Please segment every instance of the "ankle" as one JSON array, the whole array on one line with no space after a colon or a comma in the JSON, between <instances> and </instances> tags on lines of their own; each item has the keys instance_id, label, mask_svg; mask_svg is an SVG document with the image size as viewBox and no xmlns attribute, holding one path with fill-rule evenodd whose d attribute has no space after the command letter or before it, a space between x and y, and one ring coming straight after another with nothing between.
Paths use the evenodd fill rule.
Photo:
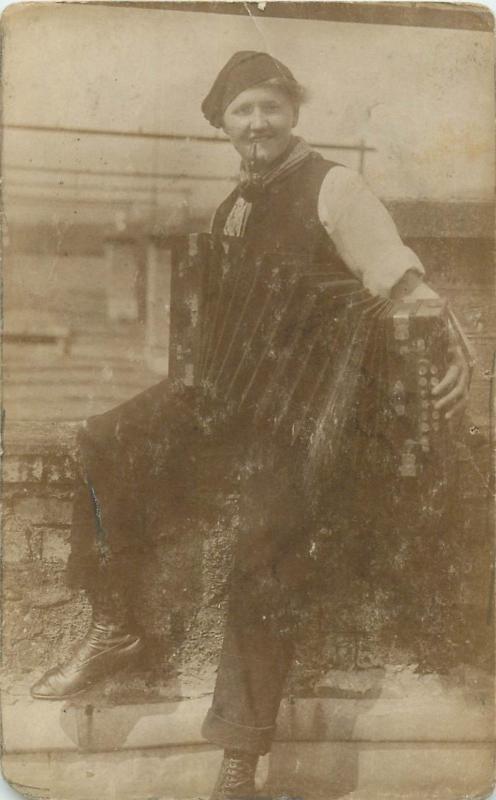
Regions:
<instances>
[{"instance_id":1,"label":"ankle","mask_svg":"<svg viewBox=\"0 0 496 800\"><path fill-rule=\"evenodd\" d=\"M131 630L132 626L129 611L127 605L124 601L119 602L118 598L104 595L90 598L92 609L92 624L110 629Z\"/></svg>"},{"instance_id":2,"label":"ankle","mask_svg":"<svg viewBox=\"0 0 496 800\"><path fill-rule=\"evenodd\" d=\"M123 622L119 622L96 615L94 615L91 622L89 630L103 638L112 638L125 636L130 634L133 632L129 625Z\"/></svg>"},{"instance_id":3,"label":"ankle","mask_svg":"<svg viewBox=\"0 0 496 800\"><path fill-rule=\"evenodd\" d=\"M250 763L257 764L258 760L260 756L247 751L236 749L226 748L224 751L224 757L228 759L232 758L241 760L246 763Z\"/></svg>"}]
</instances>

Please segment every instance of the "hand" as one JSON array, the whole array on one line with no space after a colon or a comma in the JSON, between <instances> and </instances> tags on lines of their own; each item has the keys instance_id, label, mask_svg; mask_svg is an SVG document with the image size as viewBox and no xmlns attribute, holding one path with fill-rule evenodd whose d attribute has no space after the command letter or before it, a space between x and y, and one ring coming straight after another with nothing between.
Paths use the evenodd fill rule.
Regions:
<instances>
[{"instance_id":1,"label":"hand","mask_svg":"<svg viewBox=\"0 0 496 800\"><path fill-rule=\"evenodd\" d=\"M445 410L445 419L450 420L462 414L467 404L472 368L474 363L469 346L458 324L456 317L452 316L449 325L449 341L448 356L450 365L445 375L439 383L431 392L436 401L433 406L437 410ZM391 293L391 299L407 301L439 299L439 295L423 281L420 275L413 270L408 270L400 281L396 284ZM464 347L459 343L463 341Z\"/></svg>"},{"instance_id":2,"label":"hand","mask_svg":"<svg viewBox=\"0 0 496 800\"><path fill-rule=\"evenodd\" d=\"M437 399L434 405L435 410L445 410L445 417L448 421L461 414L464 410L468 402L468 396L470 381L470 368L465 355L459 344L452 338L449 350L450 365L446 373L440 382L432 391L432 395Z\"/></svg>"}]
</instances>

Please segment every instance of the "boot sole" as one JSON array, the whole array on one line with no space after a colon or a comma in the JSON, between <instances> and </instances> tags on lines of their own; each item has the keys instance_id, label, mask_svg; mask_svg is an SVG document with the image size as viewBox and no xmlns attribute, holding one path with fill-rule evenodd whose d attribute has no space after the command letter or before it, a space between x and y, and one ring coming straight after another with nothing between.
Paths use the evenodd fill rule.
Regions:
<instances>
[{"instance_id":1,"label":"boot sole","mask_svg":"<svg viewBox=\"0 0 496 800\"><path fill-rule=\"evenodd\" d=\"M92 682L88 684L79 690L62 695L49 695L41 694L31 691L31 698L36 699L52 701L60 701L73 698L85 693L102 683L109 678L125 671L132 666L132 659L143 651L144 647L142 640L138 640L125 649L119 652L116 661L119 662L122 656L123 662L121 666L118 662L111 674L104 674L100 677L95 678ZM131 659L131 661L126 660Z\"/></svg>"}]
</instances>

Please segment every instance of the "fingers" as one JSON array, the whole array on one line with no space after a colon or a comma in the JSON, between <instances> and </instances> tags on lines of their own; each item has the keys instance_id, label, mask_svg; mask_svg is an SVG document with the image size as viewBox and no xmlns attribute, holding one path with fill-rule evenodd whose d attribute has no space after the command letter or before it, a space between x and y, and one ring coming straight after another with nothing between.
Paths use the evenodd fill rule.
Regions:
<instances>
[{"instance_id":1,"label":"fingers","mask_svg":"<svg viewBox=\"0 0 496 800\"><path fill-rule=\"evenodd\" d=\"M461 369L458 363L453 363L448 369L445 375L432 391L432 395L436 396L444 394L445 391L450 389L455 386L461 373Z\"/></svg>"},{"instance_id":2,"label":"fingers","mask_svg":"<svg viewBox=\"0 0 496 800\"><path fill-rule=\"evenodd\" d=\"M465 396L455 404L450 410L446 412L445 416L446 420L452 420L462 413L465 409L467 404L467 397Z\"/></svg>"},{"instance_id":3,"label":"fingers","mask_svg":"<svg viewBox=\"0 0 496 800\"><path fill-rule=\"evenodd\" d=\"M464 408L468 399L468 392L469 374L468 369L463 360L457 360L457 362L451 365L443 379L432 391L433 396L440 398L434 404L435 410L447 409L446 418L448 419L452 418ZM447 390L447 394L442 394Z\"/></svg>"},{"instance_id":4,"label":"fingers","mask_svg":"<svg viewBox=\"0 0 496 800\"><path fill-rule=\"evenodd\" d=\"M457 404L465 397L465 388L463 384L457 384L451 391L435 403L434 404L434 409L439 410L448 408Z\"/></svg>"}]
</instances>

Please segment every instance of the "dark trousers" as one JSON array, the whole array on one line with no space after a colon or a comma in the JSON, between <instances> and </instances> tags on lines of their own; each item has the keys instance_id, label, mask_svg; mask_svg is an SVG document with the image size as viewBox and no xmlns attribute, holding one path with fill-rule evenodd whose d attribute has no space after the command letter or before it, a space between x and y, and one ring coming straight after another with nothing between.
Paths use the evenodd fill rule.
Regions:
<instances>
[{"instance_id":1,"label":"dark trousers","mask_svg":"<svg viewBox=\"0 0 496 800\"><path fill-rule=\"evenodd\" d=\"M109 412L89 419L79 435L80 478L76 487L68 581L74 587L84 588L92 599L109 592L125 597L134 583L131 576L159 530L173 529L187 509L188 516L202 513L201 501L211 484L228 486L232 476L241 488L240 510L242 523L229 582L228 616L214 699L203 728L205 738L218 745L262 754L268 751L287 672L291 663L295 636L303 620L309 564L305 510L295 453L274 448L264 435L222 419L222 410L202 401L192 389L176 389L166 380Z\"/></svg>"},{"instance_id":2,"label":"dark trousers","mask_svg":"<svg viewBox=\"0 0 496 800\"><path fill-rule=\"evenodd\" d=\"M287 674L291 665L296 635L302 623L305 605L300 598L297 583L289 580L289 574L278 577L284 560L289 567L289 560L275 557L272 567L269 562L253 576L238 563L233 573L229 597L229 606L222 651L213 702L205 720L202 731L206 739L225 748L234 748L257 754L268 753L273 738L276 718ZM298 572L303 567L301 563L291 567Z\"/></svg>"},{"instance_id":3,"label":"dark trousers","mask_svg":"<svg viewBox=\"0 0 496 800\"><path fill-rule=\"evenodd\" d=\"M172 520L194 496L196 472L195 455L201 434L191 392L174 390L166 380L110 411L87 420L79 434L79 479L76 484L73 515L71 554L68 567L68 581L71 586L99 592L110 584L117 589L125 588L122 583L129 578L129 568L135 569L137 555L146 551L158 526L166 513Z\"/></svg>"}]
</instances>

